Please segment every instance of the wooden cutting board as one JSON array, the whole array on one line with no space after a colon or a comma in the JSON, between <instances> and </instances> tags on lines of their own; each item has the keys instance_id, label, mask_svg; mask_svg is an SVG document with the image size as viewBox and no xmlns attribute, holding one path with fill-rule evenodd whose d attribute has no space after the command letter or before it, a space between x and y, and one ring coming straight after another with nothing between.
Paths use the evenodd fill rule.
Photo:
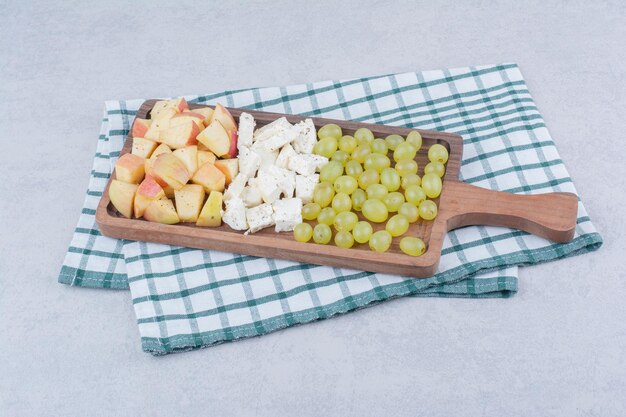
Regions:
<instances>
[{"instance_id":1,"label":"wooden cutting board","mask_svg":"<svg viewBox=\"0 0 626 417\"><path fill-rule=\"evenodd\" d=\"M556 242L567 242L573 238L577 217L577 196L571 193L551 193L536 195L520 195L489 190L464 183L458 179L463 149L462 137L454 134L417 129L423 137L423 145L416 157L420 176L428 162L427 151L431 144L439 143L447 147L449 154L441 196L435 200L439 207L439 215L432 221L417 220L405 235L422 237L428 249L421 257L411 257L401 252L398 245L401 237L395 238L388 252L382 253L372 252L366 244L357 244L351 249L338 248L332 244L324 245L296 242L291 232L275 233L272 227L250 235L230 229L226 224L216 228L197 227L193 224L164 225L139 219L127 219L117 212L110 202L108 191L111 179L101 198L96 215L101 232L106 236L237 253L262 257L285 259L295 261L422 278L434 275L440 259L443 240L447 231L469 225L489 225L520 229ZM404 137L413 129L318 118L311 118L317 128L329 123L337 123L345 134L353 134L358 128L365 127L371 130L377 138L396 133ZM301 116L228 108L236 121L244 110L256 119L257 128L284 116L292 123L304 120ZM156 100L146 100L138 111L137 118L147 118ZM130 133L120 154L131 152L132 137ZM384 224L373 225L376 231L384 228ZM204 106L189 104L190 109Z\"/></svg>"}]
</instances>

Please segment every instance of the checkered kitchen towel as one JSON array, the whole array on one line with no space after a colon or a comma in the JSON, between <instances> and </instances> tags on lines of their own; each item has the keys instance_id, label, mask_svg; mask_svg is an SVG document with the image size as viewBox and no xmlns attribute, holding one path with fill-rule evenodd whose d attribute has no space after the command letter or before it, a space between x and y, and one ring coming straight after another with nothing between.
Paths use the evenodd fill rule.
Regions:
<instances>
[{"instance_id":1,"label":"checkered kitchen towel","mask_svg":"<svg viewBox=\"0 0 626 417\"><path fill-rule=\"evenodd\" d=\"M59 278L59 282L80 286L111 288L130 288L144 349L157 355L203 347L240 338L260 335L286 327L326 318L399 296L505 297L517 290L517 265L533 264L598 249L602 242L580 201L575 239L568 244L558 244L515 230L491 227L467 227L447 234L437 276L421 280L227 253L112 239L100 235L94 216L98 201L142 99L123 102L108 102L85 204ZM273 88L259 88L188 97L190 102L211 104L219 102L228 106L455 132L464 137L464 150L461 176L464 181L486 188L528 194L561 191L576 191L516 64L502 65L407 73Z\"/></svg>"}]
</instances>

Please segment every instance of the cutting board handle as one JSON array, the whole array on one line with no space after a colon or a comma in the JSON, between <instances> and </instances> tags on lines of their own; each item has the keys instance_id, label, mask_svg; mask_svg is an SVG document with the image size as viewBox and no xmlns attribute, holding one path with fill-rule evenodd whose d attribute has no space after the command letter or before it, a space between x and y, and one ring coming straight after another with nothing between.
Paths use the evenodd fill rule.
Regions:
<instances>
[{"instance_id":1,"label":"cutting board handle","mask_svg":"<svg viewBox=\"0 0 626 417\"><path fill-rule=\"evenodd\" d=\"M446 189L441 198L442 215L447 219L448 230L470 225L483 225L507 227L522 230L541 237L557 242L567 242L573 238L577 219L578 199L576 195L571 193L559 192L534 195L522 195L485 189L461 182L453 181L445 185Z\"/></svg>"}]
</instances>

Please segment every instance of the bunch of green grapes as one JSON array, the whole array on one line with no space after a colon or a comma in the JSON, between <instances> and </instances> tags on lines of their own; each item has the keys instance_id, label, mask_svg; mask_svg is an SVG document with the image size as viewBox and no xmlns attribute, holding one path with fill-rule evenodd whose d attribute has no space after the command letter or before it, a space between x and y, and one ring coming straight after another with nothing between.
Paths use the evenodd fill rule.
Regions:
<instances>
[{"instance_id":1,"label":"bunch of green grapes","mask_svg":"<svg viewBox=\"0 0 626 417\"><path fill-rule=\"evenodd\" d=\"M305 221L318 221L314 228L306 222L297 225L294 230L294 238L300 242L314 241L319 244L329 244L332 239L337 247L349 248L356 244L368 244L372 251L384 252L389 249L394 237L402 237L399 246L404 253L413 256L421 256L427 247L419 237L405 236L411 224L421 218L427 222L436 218L438 209L434 201L442 192L442 178L445 173L445 165L449 157L447 148L439 144L432 145L428 150L429 163L424 167L422 177L418 175L418 165L415 158L422 145L422 138L419 132L413 131L405 138L399 135L390 135L385 138L376 138L368 128L360 128L351 135L344 135L341 127L335 124L328 124L317 130L318 140L313 153L329 158L329 162L320 169L320 181L315 188L312 202L303 205L302 216ZM385 224L384 229L375 231L372 224ZM357 211L365 219L360 221Z\"/></svg>"}]
</instances>

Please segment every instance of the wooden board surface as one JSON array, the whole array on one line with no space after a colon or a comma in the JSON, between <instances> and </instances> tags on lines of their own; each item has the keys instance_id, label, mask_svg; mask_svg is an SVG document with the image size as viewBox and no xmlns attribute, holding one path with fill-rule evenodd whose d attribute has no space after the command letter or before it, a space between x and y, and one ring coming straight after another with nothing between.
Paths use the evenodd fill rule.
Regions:
<instances>
[{"instance_id":1,"label":"wooden board surface","mask_svg":"<svg viewBox=\"0 0 626 417\"><path fill-rule=\"evenodd\" d=\"M458 177L462 156L462 137L450 133L318 118L311 118L317 128L329 123L335 123L342 127L344 134L353 134L358 128L367 127L379 138L395 133L404 137L412 130L418 130L423 136L423 145L416 157L420 177L427 162L427 150L432 144L439 143L447 147L450 155L446 168L441 196L435 200L439 207L439 214L434 221L417 220L404 236L419 236L427 245L427 252L418 258L406 255L399 250L400 237L394 238L390 251L383 253L372 252L366 244L357 244L349 250L335 246L296 242L291 232L275 233L272 227L250 235L230 229L226 224L216 228L198 227L191 223L168 225L153 223L140 219L127 219L120 215L110 203L108 194L109 182L98 206L96 217L102 234L113 237L216 250L273 258L415 277L429 277L435 273L439 262L443 240L447 231L462 226L483 224L516 228L559 242L564 242L572 239L576 222L577 197L570 193L551 193L539 195L517 195L479 188L459 181ZM304 120L301 116L228 108L236 121L243 110L251 114L257 123L258 128L284 115L292 123ZM146 119L156 100L147 100L140 108L136 117ZM120 154L131 152L132 138L130 133ZM375 231L384 228L384 224L375 225ZM189 104L190 109L204 106Z\"/></svg>"}]
</instances>

